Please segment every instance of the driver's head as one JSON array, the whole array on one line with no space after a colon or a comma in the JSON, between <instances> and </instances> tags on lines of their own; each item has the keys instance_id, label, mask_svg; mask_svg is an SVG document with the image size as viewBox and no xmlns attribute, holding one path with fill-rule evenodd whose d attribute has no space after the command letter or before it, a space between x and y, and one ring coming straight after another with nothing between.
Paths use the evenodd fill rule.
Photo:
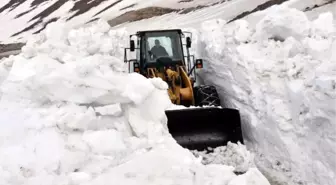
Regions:
<instances>
[{"instance_id":1,"label":"driver's head","mask_svg":"<svg viewBox=\"0 0 336 185\"><path fill-rule=\"evenodd\" d=\"M157 38L155 41L155 45L158 46L160 46L160 42Z\"/></svg>"}]
</instances>

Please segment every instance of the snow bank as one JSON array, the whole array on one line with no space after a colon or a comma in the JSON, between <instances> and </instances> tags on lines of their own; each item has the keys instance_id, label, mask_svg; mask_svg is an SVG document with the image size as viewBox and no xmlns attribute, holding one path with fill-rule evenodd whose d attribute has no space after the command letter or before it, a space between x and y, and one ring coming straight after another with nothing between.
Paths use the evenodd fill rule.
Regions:
<instances>
[{"instance_id":1,"label":"snow bank","mask_svg":"<svg viewBox=\"0 0 336 185\"><path fill-rule=\"evenodd\" d=\"M204 82L216 85L219 89L221 98L226 106L240 109L244 123L243 130L248 148L254 151L256 166L276 184L296 184L313 185L318 184L333 185L336 177L336 136L336 114L336 31L332 15L329 11L321 15L311 23L301 11L278 6L277 10L264 17L258 24L256 30L249 29L247 22L240 20L228 25L222 20L213 20L204 23L202 29L195 31L194 43L198 44L194 50L199 56L204 59L207 66L200 75Z\"/></svg>"},{"instance_id":2,"label":"snow bank","mask_svg":"<svg viewBox=\"0 0 336 185\"><path fill-rule=\"evenodd\" d=\"M173 107L167 95L167 84L159 79L147 79L138 74L125 74L125 67L121 58L123 42L118 41L127 34L122 30L111 31L105 22L100 21L90 27L69 30L62 22L51 23L44 33L31 39L23 49L21 54L1 61L0 66L1 73L0 128L0 184L23 184L27 185L46 184L80 185L119 184L135 185L166 184L186 184L269 185L267 181L257 169L253 167L245 169L246 173L238 176L234 172L236 161L229 162L227 158L228 165L215 164L205 165L189 151L179 146L172 138L167 130L164 110ZM235 158L234 152L228 149L228 156Z\"/></svg>"},{"instance_id":3,"label":"snow bank","mask_svg":"<svg viewBox=\"0 0 336 185\"><path fill-rule=\"evenodd\" d=\"M256 31L257 35L263 39L273 38L274 39L284 40L289 37L293 37L296 39L300 39L308 36L310 27L310 23L304 12L298 11L295 9L291 9L277 8L276 13L272 13L264 17L256 26Z\"/></svg>"}]
</instances>

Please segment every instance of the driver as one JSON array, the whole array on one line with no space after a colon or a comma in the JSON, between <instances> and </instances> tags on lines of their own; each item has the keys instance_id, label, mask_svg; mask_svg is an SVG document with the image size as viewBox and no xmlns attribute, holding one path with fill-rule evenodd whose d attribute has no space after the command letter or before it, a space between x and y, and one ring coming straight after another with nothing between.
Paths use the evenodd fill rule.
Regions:
<instances>
[{"instance_id":1,"label":"driver","mask_svg":"<svg viewBox=\"0 0 336 185\"><path fill-rule=\"evenodd\" d=\"M155 46L152 47L150 51L150 55L151 53L154 57L155 58L159 56L169 56L166 50L163 46L160 45L160 42L157 38L155 41Z\"/></svg>"}]
</instances>

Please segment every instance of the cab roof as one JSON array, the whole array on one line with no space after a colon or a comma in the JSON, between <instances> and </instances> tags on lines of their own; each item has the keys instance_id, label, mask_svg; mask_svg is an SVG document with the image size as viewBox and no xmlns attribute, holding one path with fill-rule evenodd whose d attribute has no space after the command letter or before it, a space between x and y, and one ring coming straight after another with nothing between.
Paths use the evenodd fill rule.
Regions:
<instances>
[{"instance_id":1,"label":"cab roof","mask_svg":"<svg viewBox=\"0 0 336 185\"><path fill-rule=\"evenodd\" d=\"M178 32L180 35L182 32L182 30L180 29L165 29L163 30L149 30L139 31L135 33L138 35L144 35L146 33L161 32Z\"/></svg>"}]
</instances>

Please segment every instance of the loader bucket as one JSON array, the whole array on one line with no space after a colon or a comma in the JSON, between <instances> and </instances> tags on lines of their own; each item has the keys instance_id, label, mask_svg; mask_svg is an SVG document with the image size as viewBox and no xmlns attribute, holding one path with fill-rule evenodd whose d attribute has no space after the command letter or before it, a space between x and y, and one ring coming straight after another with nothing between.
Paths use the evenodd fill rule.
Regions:
<instances>
[{"instance_id":1,"label":"loader bucket","mask_svg":"<svg viewBox=\"0 0 336 185\"><path fill-rule=\"evenodd\" d=\"M203 108L193 108L174 110L166 110L166 115L168 119L168 127L169 131L172 136L181 146L190 150L198 150L200 151L209 149L208 147L214 148L220 146L226 146L229 141L233 143L238 143L239 140L243 145L243 140L241 126L240 115L238 110L225 108L207 107L206 108L202 107Z\"/></svg>"}]
</instances>

